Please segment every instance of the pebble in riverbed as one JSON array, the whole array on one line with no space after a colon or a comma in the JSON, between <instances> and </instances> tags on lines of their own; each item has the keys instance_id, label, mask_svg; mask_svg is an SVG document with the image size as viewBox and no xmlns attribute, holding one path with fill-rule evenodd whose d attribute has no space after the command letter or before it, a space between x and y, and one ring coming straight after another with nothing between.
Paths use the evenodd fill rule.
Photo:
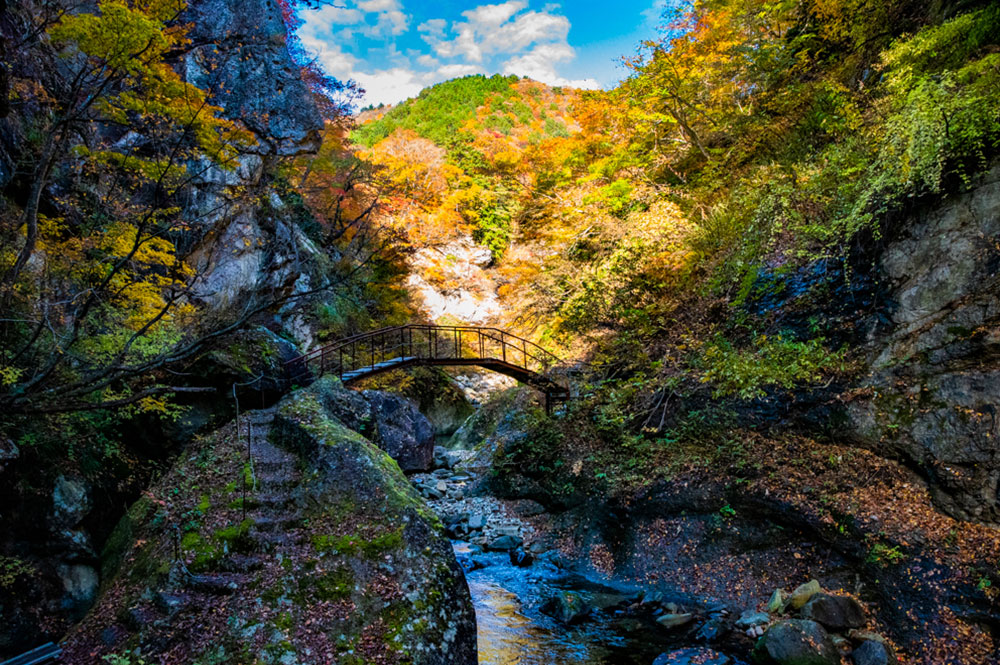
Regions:
<instances>
[{"instance_id":1,"label":"pebble in riverbed","mask_svg":"<svg viewBox=\"0 0 1000 665\"><path fill-rule=\"evenodd\" d=\"M469 451L436 449L434 458L436 469L430 473L413 474L410 478L415 487L440 517L450 538L467 541L485 550L507 552L523 552L518 558L522 566L528 565L548 548L535 541L535 529L521 518L544 514L544 507L536 502L528 501L510 503L486 496L468 496L477 478L473 473L461 468L454 468L472 455Z\"/></svg>"}]
</instances>

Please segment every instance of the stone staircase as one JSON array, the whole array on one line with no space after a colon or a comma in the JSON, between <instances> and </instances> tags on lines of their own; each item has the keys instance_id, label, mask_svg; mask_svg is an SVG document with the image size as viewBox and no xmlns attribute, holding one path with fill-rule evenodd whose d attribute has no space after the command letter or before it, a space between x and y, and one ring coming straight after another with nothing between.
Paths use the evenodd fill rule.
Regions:
<instances>
[{"instance_id":1,"label":"stone staircase","mask_svg":"<svg viewBox=\"0 0 1000 665\"><path fill-rule=\"evenodd\" d=\"M302 513L296 502L294 490L302 478L298 457L275 446L268 439L276 408L248 412L240 418L239 426L245 437L248 422L251 426L250 452L252 463L254 487L248 487L246 503L246 516L251 523L247 537L242 539L239 545L214 562L208 571L184 576L181 586L191 594L230 595L255 582L260 572L276 559L283 549L292 547L302 542L301 523ZM233 524L239 524L241 515L237 514Z\"/></svg>"}]
</instances>

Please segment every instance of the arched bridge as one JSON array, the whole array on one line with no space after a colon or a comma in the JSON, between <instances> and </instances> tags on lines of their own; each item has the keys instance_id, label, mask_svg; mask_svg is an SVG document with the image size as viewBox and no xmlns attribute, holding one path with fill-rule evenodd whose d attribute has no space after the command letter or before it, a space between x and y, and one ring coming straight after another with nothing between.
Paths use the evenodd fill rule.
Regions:
<instances>
[{"instance_id":1,"label":"arched bridge","mask_svg":"<svg viewBox=\"0 0 1000 665\"><path fill-rule=\"evenodd\" d=\"M301 367L303 363L317 376L334 373L347 385L392 370L417 366L478 366L509 376L542 392L546 398L546 409L555 401L565 401L569 396L568 388L553 378L551 370L560 362L558 357L532 342L497 328L412 324L381 329L347 338L290 361Z\"/></svg>"}]
</instances>

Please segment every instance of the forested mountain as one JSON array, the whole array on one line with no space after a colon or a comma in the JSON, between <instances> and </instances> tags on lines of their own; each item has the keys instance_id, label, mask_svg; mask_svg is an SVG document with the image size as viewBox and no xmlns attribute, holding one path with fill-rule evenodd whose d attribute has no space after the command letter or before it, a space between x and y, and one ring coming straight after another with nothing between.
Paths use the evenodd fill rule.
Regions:
<instances>
[{"instance_id":1,"label":"forested mountain","mask_svg":"<svg viewBox=\"0 0 1000 665\"><path fill-rule=\"evenodd\" d=\"M660 35L623 60L628 74L610 90L576 90L516 76L467 76L440 83L401 103L353 113L360 90L323 73L295 37L296 4L219 0L109 0L78 6L55 0L10 0L3 6L0 93L0 658L58 639L72 663L472 663L478 656L482 663L574 662L685 663L996 663L1000 657L1000 455L998 449L1000 290L1000 6L973 0L699 0L666 10ZM553 410L531 390L467 368L399 370L348 380L341 340L407 323L466 326L542 347L563 360L547 374L572 396ZM541 598L498 611L496 587L511 594L520 570ZM396 329L400 346L361 353L402 362L416 348ZM360 392L322 374L332 366ZM525 640L494 637L525 630Z\"/></svg>"}]
</instances>

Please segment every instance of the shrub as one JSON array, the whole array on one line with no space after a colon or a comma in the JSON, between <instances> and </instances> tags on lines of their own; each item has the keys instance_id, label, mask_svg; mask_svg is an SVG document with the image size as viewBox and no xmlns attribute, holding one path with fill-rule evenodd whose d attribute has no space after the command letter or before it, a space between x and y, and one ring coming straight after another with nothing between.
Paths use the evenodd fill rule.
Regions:
<instances>
[{"instance_id":1,"label":"shrub","mask_svg":"<svg viewBox=\"0 0 1000 665\"><path fill-rule=\"evenodd\" d=\"M821 338L803 342L790 340L781 336L771 337L762 335L754 340L752 348L743 350L734 349L728 341L720 339L706 349L702 357L704 372L700 381L713 384L713 397L737 396L741 399L751 399L766 396L765 388L772 386L789 389L801 384L819 382L827 372L844 368L845 350L832 352L824 347Z\"/></svg>"}]
</instances>

